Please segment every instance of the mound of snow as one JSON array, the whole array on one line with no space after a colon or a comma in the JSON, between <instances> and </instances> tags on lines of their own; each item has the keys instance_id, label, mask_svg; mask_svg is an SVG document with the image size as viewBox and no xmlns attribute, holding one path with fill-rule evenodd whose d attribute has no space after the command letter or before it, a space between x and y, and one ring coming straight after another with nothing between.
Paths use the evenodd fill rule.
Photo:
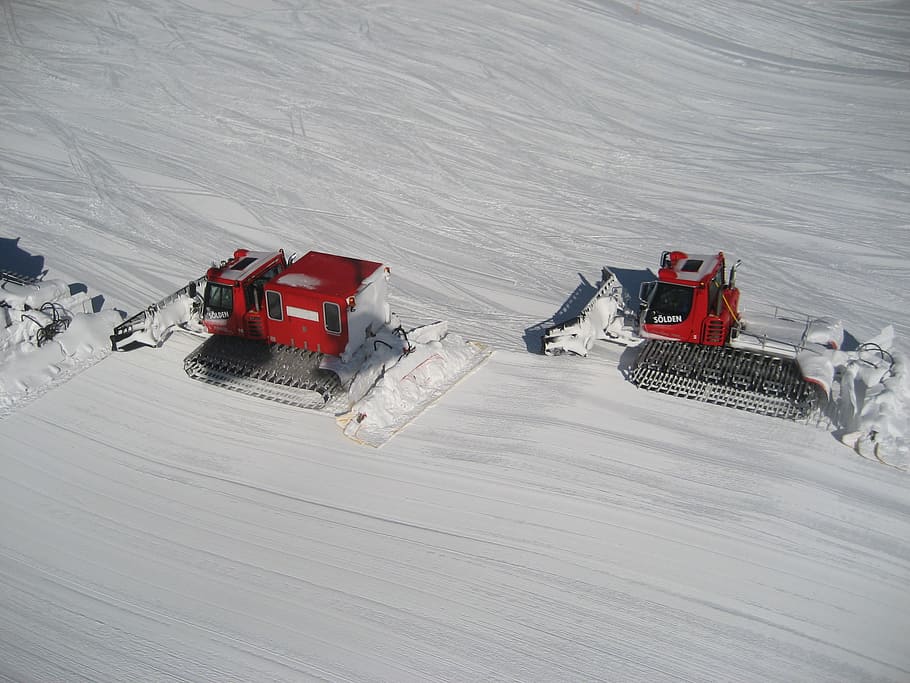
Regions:
<instances>
[{"instance_id":1,"label":"mound of snow","mask_svg":"<svg viewBox=\"0 0 910 683\"><path fill-rule=\"evenodd\" d=\"M841 440L862 455L872 455L881 461L906 470L910 464L910 420L907 415L910 404L910 380L905 357L894 348L894 328L888 325L879 335L859 346L854 352L834 354L834 364L840 375L836 393L832 393L831 414L833 423L842 430Z\"/></svg>"},{"instance_id":2,"label":"mound of snow","mask_svg":"<svg viewBox=\"0 0 910 683\"><path fill-rule=\"evenodd\" d=\"M85 291L70 295L70 287L61 281L52 280L23 285L4 280L0 288L0 394L0 417L5 417L19 406L67 380L85 368L99 361L110 353L110 332L120 319L115 310L94 314L91 301Z\"/></svg>"}]
</instances>

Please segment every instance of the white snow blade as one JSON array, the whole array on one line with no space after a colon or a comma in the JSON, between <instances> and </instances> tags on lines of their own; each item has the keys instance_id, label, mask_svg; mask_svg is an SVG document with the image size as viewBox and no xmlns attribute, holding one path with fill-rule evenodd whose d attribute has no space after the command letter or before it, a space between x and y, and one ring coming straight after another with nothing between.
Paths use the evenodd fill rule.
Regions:
<instances>
[{"instance_id":1,"label":"white snow blade","mask_svg":"<svg viewBox=\"0 0 910 683\"><path fill-rule=\"evenodd\" d=\"M596 292L576 317L545 330L542 339L542 352L547 355L571 354L585 356L596 340L609 340L627 344L633 343L632 327L626 324L627 311L625 294L622 285L609 268L602 268L602 280Z\"/></svg>"},{"instance_id":2,"label":"white snow blade","mask_svg":"<svg viewBox=\"0 0 910 683\"><path fill-rule=\"evenodd\" d=\"M345 435L361 444L380 447L462 380L483 364L493 352L486 344L465 340L458 335L449 333L445 322L438 322L408 331L406 335L410 347L404 355L396 355L387 344L367 348L368 353L349 388L350 410L336 418Z\"/></svg>"},{"instance_id":3,"label":"white snow blade","mask_svg":"<svg viewBox=\"0 0 910 683\"><path fill-rule=\"evenodd\" d=\"M201 277L162 299L116 326L110 338L112 351L123 351L142 345L155 347L159 345L173 327L187 325L198 312L198 299L201 295L201 290L205 285L205 277Z\"/></svg>"}]
</instances>

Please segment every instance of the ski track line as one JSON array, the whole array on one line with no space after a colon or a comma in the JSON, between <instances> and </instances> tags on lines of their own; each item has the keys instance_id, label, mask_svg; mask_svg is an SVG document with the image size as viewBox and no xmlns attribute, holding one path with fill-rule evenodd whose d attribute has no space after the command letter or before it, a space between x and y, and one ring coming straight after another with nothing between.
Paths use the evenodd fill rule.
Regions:
<instances>
[{"instance_id":1,"label":"ski track line","mask_svg":"<svg viewBox=\"0 0 910 683\"><path fill-rule=\"evenodd\" d=\"M36 574L47 581L69 590L79 595L121 611L146 618L164 624L178 624L193 631L200 631L217 640L253 653L298 672L310 672L314 669L320 674L328 677L331 673L329 669L320 669L310 662L295 660L276 651L203 624L176 616L172 611L166 612L152 608L147 604L140 604L115 595L72 578L69 578L34 565L26 565L30 574ZM21 558L2 552L3 557L22 563ZM327 643L338 647L336 643Z\"/></svg>"},{"instance_id":2,"label":"ski track line","mask_svg":"<svg viewBox=\"0 0 910 683\"><path fill-rule=\"evenodd\" d=\"M394 520L380 520L383 521L393 521L395 525L396 524L402 524L402 522L400 521ZM428 531L432 531L437 534L442 533L438 530L430 530ZM514 640L514 636L509 636L511 637L509 638ZM580 672L576 672L580 675L583 673L579 671ZM435 548L435 550L440 550L440 548ZM525 653L528 654L532 654L529 652ZM489 541L485 541L488 543L489 543ZM347 511L345 512L349 512L351 511ZM478 539L474 539L472 540L476 540ZM224 558L220 558L218 559L222 559ZM113 520L110 521L113 522ZM520 567L515 567L518 568Z\"/></svg>"},{"instance_id":3,"label":"ski track line","mask_svg":"<svg viewBox=\"0 0 910 683\"><path fill-rule=\"evenodd\" d=\"M119 519L115 521L113 518L107 518L109 525L112 530L123 531L123 522ZM190 546L185 546L177 542L173 539L167 539L171 545L175 544L184 548L184 550L190 551L201 552L201 549ZM146 509L142 508L136 508L148 512L154 516L160 517L162 513L153 511L151 508ZM90 493L95 492L96 494L99 489L96 485L94 487L86 489L86 493ZM135 505L123 500L115 499L119 503L124 504L130 507L135 507ZM98 513L92 513L88 507L84 507L80 508L87 512L89 512L93 517ZM222 555L212 555L218 559L227 559L227 557ZM214 528L206 529L211 533L221 533L214 530ZM264 569L258 566L252 565L246 565L258 569ZM237 558L233 557L234 564L237 564ZM141 537L141 534L136 534L137 539ZM157 537L160 541L165 539L162 537ZM255 590L248 586L247 588L256 592ZM177 520L171 517L172 521L177 521ZM299 577L295 579L299 582L300 581ZM342 569L339 565L336 569ZM97 524L95 524L94 527L97 528ZM159 557L158 559L159 563L161 560ZM156 537L154 533L152 537ZM149 557L150 561L153 557ZM258 510L258 505L257 508L253 508ZM296 578L294 577L287 577L290 578ZM269 571L274 571L272 570L266 570ZM130 527L126 527L129 529Z\"/></svg>"},{"instance_id":4,"label":"ski track line","mask_svg":"<svg viewBox=\"0 0 910 683\"><path fill-rule=\"evenodd\" d=\"M345 512L351 512L349 510ZM389 520L384 520L387 521Z\"/></svg>"},{"instance_id":5,"label":"ski track line","mask_svg":"<svg viewBox=\"0 0 910 683\"><path fill-rule=\"evenodd\" d=\"M509 642L514 641L516 644L522 641L515 640L517 634L511 634L506 631L500 630L501 632L507 634ZM529 655L532 653L526 650L525 654ZM493 595L489 595L488 598L493 598ZM580 676L582 672L578 672ZM551 633L550 633L550 635L556 635ZM545 632L544 635L548 635ZM665 670L663 673L667 673ZM614 652L610 654L615 654Z\"/></svg>"}]
</instances>

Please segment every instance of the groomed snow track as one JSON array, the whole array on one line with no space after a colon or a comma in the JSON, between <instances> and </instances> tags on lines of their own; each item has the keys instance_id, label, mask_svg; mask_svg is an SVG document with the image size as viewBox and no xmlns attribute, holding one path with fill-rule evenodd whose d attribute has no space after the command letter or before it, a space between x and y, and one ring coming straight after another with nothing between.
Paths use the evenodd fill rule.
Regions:
<instances>
[{"instance_id":1,"label":"groomed snow track","mask_svg":"<svg viewBox=\"0 0 910 683\"><path fill-rule=\"evenodd\" d=\"M338 376L333 372L319 368L322 354L264 342L223 335L214 335L205 341L184 359L184 369L191 378L249 395L307 409L324 410L341 409L345 393Z\"/></svg>"},{"instance_id":2,"label":"groomed snow track","mask_svg":"<svg viewBox=\"0 0 910 683\"><path fill-rule=\"evenodd\" d=\"M817 391L803 379L795 360L764 355L736 348L707 346L664 340L647 340L629 371L629 380L640 388L791 420L806 420L818 409Z\"/></svg>"}]
</instances>

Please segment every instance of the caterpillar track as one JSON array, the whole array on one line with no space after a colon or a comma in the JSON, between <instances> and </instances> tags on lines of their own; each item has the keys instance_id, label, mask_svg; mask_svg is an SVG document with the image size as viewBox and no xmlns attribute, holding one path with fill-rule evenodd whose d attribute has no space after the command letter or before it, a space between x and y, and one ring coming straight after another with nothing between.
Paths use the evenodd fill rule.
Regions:
<instances>
[{"instance_id":1,"label":"caterpillar track","mask_svg":"<svg viewBox=\"0 0 910 683\"><path fill-rule=\"evenodd\" d=\"M290 347L225 335L213 335L185 358L184 369L189 377L245 394L307 409L320 410L344 409L346 393L338 376L333 372L320 368L323 354Z\"/></svg>"},{"instance_id":2,"label":"caterpillar track","mask_svg":"<svg viewBox=\"0 0 910 683\"><path fill-rule=\"evenodd\" d=\"M646 341L629 371L629 378L632 383L644 389L735 408L755 413L799 421L810 418L818 407L817 393L813 386L803 378L796 360L765 355L731 347L706 346L675 341L651 339Z\"/></svg>"}]
</instances>

